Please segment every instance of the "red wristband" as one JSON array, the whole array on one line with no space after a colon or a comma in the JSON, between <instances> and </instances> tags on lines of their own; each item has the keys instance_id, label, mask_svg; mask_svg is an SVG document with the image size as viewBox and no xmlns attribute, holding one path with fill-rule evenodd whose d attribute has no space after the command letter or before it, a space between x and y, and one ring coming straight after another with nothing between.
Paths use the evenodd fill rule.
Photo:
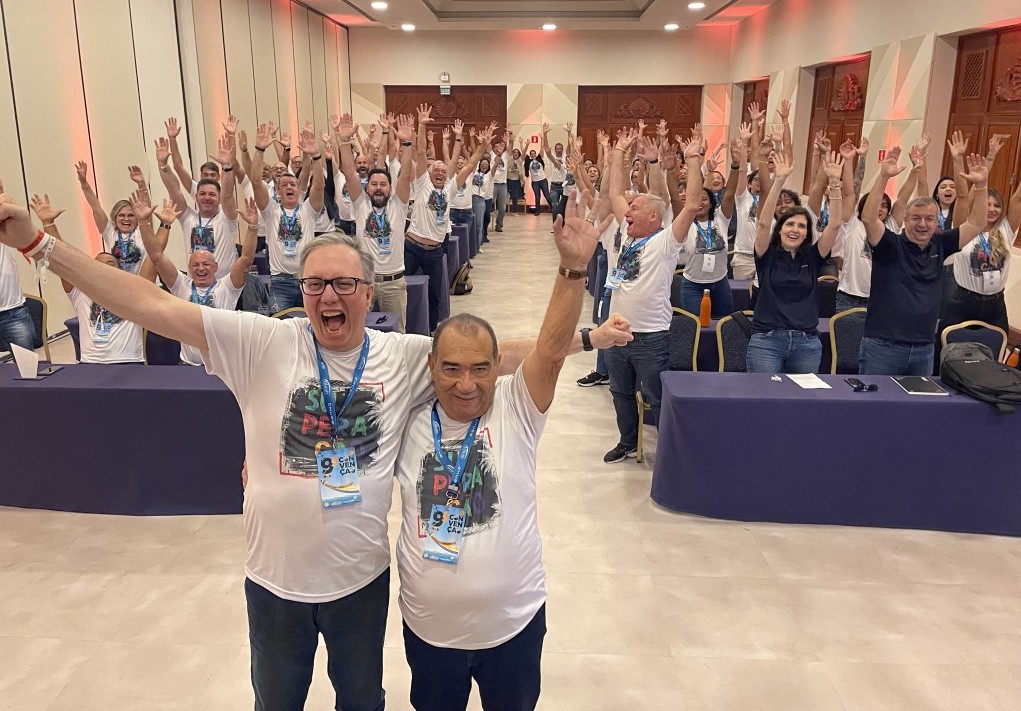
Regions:
<instances>
[{"instance_id":1,"label":"red wristband","mask_svg":"<svg viewBox=\"0 0 1021 711\"><path fill-rule=\"evenodd\" d=\"M37 235L35 239L32 243L27 246L23 248L19 248L19 252L27 256L28 253L35 249L44 238L45 236L44 232L40 230Z\"/></svg>"}]
</instances>

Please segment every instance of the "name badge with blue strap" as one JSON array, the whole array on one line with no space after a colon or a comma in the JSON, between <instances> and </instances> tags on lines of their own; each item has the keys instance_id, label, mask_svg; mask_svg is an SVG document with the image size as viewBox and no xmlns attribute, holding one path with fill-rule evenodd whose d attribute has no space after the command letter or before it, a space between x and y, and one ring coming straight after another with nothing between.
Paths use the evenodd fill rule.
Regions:
<instances>
[{"instance_id":1,"label":"name badge with blue strap","mask_svg":"<svg viewBox=\"0 0 1021 711\"><path fill-rule=\"evenodd\" d=\"M462 545L466 517L461 501L460 483L469 458L471 447L474 442L480 419L476 417L470 424L458 452L456 464L452 463L442 448L442 439L441 426L437 408L437 401L434 401L432 411L432 428L435 455L450 477L447 492L447 504L433 504L422 558L452 565L457 565Z\"/></svg>"},{"instance_id":2,"label":"name badge with blue strap","mask_svg":"<svg viewBox=\"0 0 1021 711\"><path fill-rule=\"evenodd\" d=\"M210 300L213 290L216 286L218 280L215 280L206 290L204 294L200 296L194 283L192 283L191 290L191 302L201 305L209 305Z\"/></svg>"},{"instance_id":3,"label":"name badge with blue strap","mask_svg":"<svg viewBox=\"0 0 1021 711\"><path fill-rule=\"evenodd\" d=\"M369 338L366 334L347 395L338 414L327 365L323 359L314 334L313 338L323 399L332 427L331 447L316 452L316 457L322 508L326 510L361 502L358 462L354 447L343 447L339 418L346 412L352 401L363 374L369 350Z\"/></svg>"},{"instance_id":4,"label":"name badge with blue strap","mask_svg":"<svg viewBox=\"0 0 1021 711\"><path fill-rule=\"evenodd\" d=\"M659 232L652 234L633 244L626 248L622 248L619 254L618 261L618 265L624 264L633 256L638 253L645 244L647 242ZM619 266L608 273L604 288L610 291L617 290L625 280L626 272L623 267Z\"/></svg>"}]
</instances>

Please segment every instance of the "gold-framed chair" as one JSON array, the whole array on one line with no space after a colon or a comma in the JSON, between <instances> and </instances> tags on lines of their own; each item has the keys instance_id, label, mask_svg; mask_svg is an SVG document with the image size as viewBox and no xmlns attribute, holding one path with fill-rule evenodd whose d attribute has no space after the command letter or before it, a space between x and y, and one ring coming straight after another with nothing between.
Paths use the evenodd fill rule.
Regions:
<instances>
[{"instance_id":1,"label":"gold-framed chair","mask_svg":"<svg viewBox=\"0 0 1021 711\"><path fill-rule=\"evenodd\" d=\"M856 307L836 313L830 320L829 333L831 356L831 365L830 374L858 374L858 358L861 340L863 336L867 309L863 307Z\"/></svg>"},{"instance_id":2,"label":"gold-framed chair","mask_svg":"<svg viewBox=\"0 0 1021 711\"><path fill-rule=\"evenodd\" d=\"M748 345L750 341L750 334L746 334L739 324L733 319L733 315L728 315L716 322L716 332L719 372L746 372L746 356ZM753 317L754 313L751 309L740 312L750 319Z\"/></svg>"},{"instance_id":3,"label":"gold-framed chair","mask_svg":"<svg viewBox=\"0 0 1021 711\"><path fill-rule=\"evenodd\" d=\"M307 314L303 307L291 307L275 313L270 317L279 319L298 318L302 318L307 316Z\"/></svg>"},{"instance_id":4,"label":"gold-framed chair","mask_svg":"<svg viewBox=\"0 0 1021 711\"><path fill-rule=\"evenodd\" d=\"M24 293L25 305L28 310L33 323L34 332L33 336L34 340L33 345L35 349L42 348L47 362L52 362L49 346L47 322L48 306L46 300L34 294Z\"/></svg>"},{"instance_id":5,"label":"gold-framed chair","mask_svg":"<svg viewBox=\"0 0 1021 711\"><path fill-rule=\"evenodd\" d=\"M668 337L668 363L667 370L678 371L697 371L697 356L701 332L701 326L698 318L691 313L674 306ZM644 460L644 444L643 437L646 412L651 411L651 407L645 400L640 386L636 392L636 402L638 413L638 430L636 458L639 463Z\"/></svg>"},{"instance_id":6,"label":"gold-framed chair","mask_svg":"<svg viewBox=\"0 0 1021 711\"><path fill-rule=\"evenodd\" d=\"M962 342L977 342L989 347L997 361L1002 361L1006 352L1008 337L1006 332L1000 327L978 320L970 320L941 329L941 342L942 348L946 348L949 343Z\"/></svg>"}]
</instances>

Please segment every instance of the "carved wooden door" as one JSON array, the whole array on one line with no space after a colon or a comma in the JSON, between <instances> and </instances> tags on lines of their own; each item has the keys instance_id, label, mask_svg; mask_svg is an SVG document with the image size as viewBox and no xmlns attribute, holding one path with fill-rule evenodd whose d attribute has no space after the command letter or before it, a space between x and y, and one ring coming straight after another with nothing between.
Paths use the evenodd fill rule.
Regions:
<instances>
[{"instance_id":1,"label":"carved wooden door","mask_svg":"<svg viewBox=\"0 0 1021 711\"><path fill-rule=\"evenodd\" d=\"M437 86L385 86L386 111L398 114L411 114L417 116L417 107L423 103L433 106L432 114L433 148L436 156L442 156L441 137L443 128L452 126L455 119L460 119L466 126L481 129L494 122L498 125L497 135L501 135L506 126L507 116L506 86L453 86L450 95L442 97Z\"/></svg>"},{"instance_id":2,"label":"carved wooden door","mask_svg":"<svg viewBox=\"0 0 1021 711\"><path fill-rule=\"evenodd\" d=\"M816 71L811 111L810 128L805 156L806 165L804 188L806 193L814 176L809 174L814 148L814 138L817 131L822 131L830 140L834 150L847 139L858 142L861 136L869 70L870 58L865 58L819 67ZM767 117L767 122L774 122L775 118Z\"/></svg>"}]
</instances>

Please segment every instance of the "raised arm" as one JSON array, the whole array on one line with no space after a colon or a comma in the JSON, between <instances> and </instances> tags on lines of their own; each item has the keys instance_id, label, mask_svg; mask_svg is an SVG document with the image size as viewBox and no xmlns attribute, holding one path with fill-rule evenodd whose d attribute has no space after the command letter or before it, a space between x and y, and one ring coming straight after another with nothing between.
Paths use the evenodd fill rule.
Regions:
<instances>
[{"instance_id":1,"label":"raised arm","mask_svg":"<svg viewBox=\"0 0 1021 711\"><path fill-rule=\"evenodd\" d=\"M686 240L691 226L697 214L703 187L703 177L701 171L701 164L702 135L700 126L696 124L692 137L684 149L684 155L687 172L686 198L684 208L674 217L671 227L674 238L678 243L682 243Z\"/></svg>"},{"instance_id":2,"label":"raised arm","mask_svg":"<svg viewBox=\"0 0 1021 711\"><path fill-rule=\"evenodd\" d=\"M231 284L238 289L243 288L247 281L247 275L253 263L258 241L259 211L256 201L252 199L246 199L242 208L239 212L239 216L247 225L240 255L232 267L230 273Z\"/></svg>"},{"instance_id":3,"label":"raised arm","mask_svg":"<svg viewBox=\"0 0 1021 711\"><path fill-rule=\"evenodd\" d=\"M781 102L780 107L776 110L781 121L782 131L782 137L783 149L788 162L794 164L792 134L789 118L791 109L791 105L789 100L785 98Z\"/></svg>"},{"instance_id":4,"label":"raised arm","mask_svg":"<svg viewBox=\"0 0 1021 711\"><path fill-rule=\"evenodd\" d=\"M988 193L987 187L989 168L988 158L972 153L965 161L967 172L959 176L974 188L974 195L968 218L959 228L959 244L962 249L973 239L986 230L987 201Z\"/></svg>"},{"instance_id":5,"label":"raised arm","mask_svg":"<svg viewBox=\"0 0 1021 711\"><path fill-rule=\"evenodd\" d=\"M831 221L839 214L839 220L839 224L845 224L853 217L858 197L854 189L855 159L857 155L857 151L853 142L848 139L840 148L840 155L843 160L841 176L842 202L839 213L831 206Z\"/></svg>"},{"instance_id":6,"label":"raised arm","mask_svg":"<svg viewBox=\"0 0 1021 711\"><path fill-rule=\"evenodd\" d=\"M1009 200L1007 211L1007 215L1008 223L1015 233L1021 231L1021 180L1017 180L1015 176L1011 175L1011 184L1018 183Z\"/></svg>"},{"instance_id":7,"label":"raised arm","mask_svg":"<svg viewBox=\"0 0 1021 711\"><path fill-rule=\"evenodd\" d=\"M808 208L816 215L821 214L824 194L827 183L827 178L824 167L824 159L831 151L831 140L820 132L815 137L812 164L812 169L814 173L808 196ZM788 163L793 163L793 160L784 153Z\"/></svg>"},{"instance_id":8,"label":"raised arm","mask_svg":"<svg viewBox=\"0 0 1021 711\"><path fill-rule=\"evenodd\" d=\"M629 128L622 133L613 149L611 159L611 179L610 192L611 208L620 225L624 224L628 208L628 204L624 194L630 174L625 165L625 156L639 136L634 130Z\"/></svg>"},{"instance_id":9,"label":"raised arm","mask_svg":"<svg viewBox=\"0 0 1021 711\"><path fill-rule=\"evenodd\" d=\"M953 213L951 217L953 225L957 226L964 221L969 209L966 198L969 187L966 181L961 177L966 171L964 162L970 137L965 137L961 131L957 130L952 133L951 138L947 142L952 158L952 171L951 176L953 176L957 193Z\"/></svg>"},{"instance_id":10,"label":"raised arm","mask_svg":"<svg viewBox=\"0 0 1021 711\"><path fill-rule=\"evenodd\" d=\"M140 221L139 231L147 254L161 280L168 288L172 288L178 278L179 272L175 264L165 253L166 242L159 240L152 229L150 220L146 220L146 226ZM161 222L161 232L163 224L172 224L176 218L179 212L172 201L165 199L159 215ZM151 215L154 211L153 206L137 192L130 197L136 217L140 214Z\"/></svg>"},{"instance_id":11,"label":"raised arm","mask_svg":"<svg viewBox=\"0 0 1021 711\"><path fill-rule=\"evenodd\" d=\"M193 180L191 173L185 164L179 147L178 138L181 129L176 117L171 117L166 120L165 125L168 144L173 163L173 168L181 184L185 185L190 191Z\"/></svg>"},{"instance_id":12,"label":"raised arm","mask_svg":"<svg viewBox=\"0 0 1021 711\"><path fill-rule=\"evenodd\" d=\"M412 148L415 131L414 119L410 116L402 115L398 117L394 128L399 147L401 164L401 170L395 185L396 196L405 204L409 201L411 192L412 174Z\"/></svg>"},{"instance_id":13,"label":"raised arm","mask_svg":"<svg viewBox=\"0 0 1021 711\"><path fill-rule=\"evenodd\" d=\"M773 153L773 158L775 170L775 178L765 199L760 204L757 217L756 234L754 246L755 254L761 257L768 250L771 238L771 227L776 206L786 178L793 172L793 165L787 161L785 156L779 153Z\"/></svg>"},{"instance_id":14,"label":"raised arm","mask_svg":"<svg viewBox=\"0 0 1021 711\"><path fill-rule=\"evenodd\" d=\"M181 184L177 176L172 173L168 162L171 153L168 138L162 137L155 141L156 155L161 179L168 192L170 197L182 212L187 206L187 200L181 188Z\"/></svg>"},{"instance_id":15,"label":"raised arm","mask_svg":"<svg viewBox=\"0 0 1021 711\"><path fill-rule=\"evenodd\" d=\"M308 169L311 175L311 184L308 194L308 200L311 208L317 213L321 212L324 207L324 197L325 175L322 159L322 153L314 129L307 126L299 133L299 144L303 157L309 160L311 164Z\"/></svg>"},{"instance_id":16,"label":"raised arm","mask_svg":"<svg viewBox=\"0 0 1021 711\"><path fill-rule=\"evenodd\" d=\"M79 161L74 165L81 190L92 211L94 221L98 230L102 233L106 228L109 221L109 217L99 200L97 195L91 186L88 181L88 165L83 161Z\"/></svg>"},{"instance_id":17,"label":"raised arm","mask_svg":"<svg viewBox=\"0 0 1021 711\"><path fill-rule=\"evenodd\" d=\"M866 229L866 233L869 244L874 247L879 244L886 229L885 224L879 220L879 211L886 188L889 180L902 172L905 168L898 165L901 152L900 146L893 146L887 153L886 158L880 164L880 172L863 207L861 219Z\"/></svg>"},{"instance_id":18,"label":"raised arm","mask_svg":"<svg viewBox=\"0 0 1021 711\"><path fill-rule=\"evenodd\" d=\"M236 194L236 181L234 172L234 165L236 161L236 148L234 136L230 134L226 134L218 140L217 153L213 158L222 166L221 173L221 208L225 216L230 220L237 220L238 212Z\"/></svg>"},{"instance_id":19,"label":"raised arm","mask_svg":"<svg viewBox=\"0 0 1021 711\"><path fill-rule=\"evenodd\" d=\"M356 169L352 147L352 141L355 134L355 125L350 114L344 114L336 118L334 128L340 153L340 167L345 179L346 185L352 205L362 196L362 186Z\"/></svg>"},{"instance_id":20,"label":"raised arm","mask_svg":"<svg viewBox=\"0 0 1021 711\"><path fill-rule=\"evenodd\" d=\"M827 179L828 186L827 190L830 209L830 217L816 245L820 255L825 258L829 256L832 250L841 222L839 218L843 212L843 191L842 184L844 157L833 152L820 156L822 168Z\"/></svg>"},{"instance_id":21,"label":"raised arm","mask_svg":"<svg viewBox=\"0 0 1021 711\"><path fill-rule=\"evenodd\" d=\"M667 187L661 163L658 142L652 138L643 136L641 143L642 154L648 167L649 192L663 199L666 204L670 204L670 194Z\"/></svg>"},{"instance_id":22,"label":"raised arm","mask_svg":"<svg viewBox=\"0 0 1021 711\"><path fill-rule=\"evenodd\" d=\"M730 146L731 156L730 168L725 186L724 192L720 207L721 212L728 221L733 217L735 205L736 195L747 191L747 171L746 162L747 146L739 136L733 139Z\"/></svg>"},{"instance_id":23,"label":"raised arm","mask_svg":"<svg viewBox=\"0 0 1021 711\"><path fill-rule=\"evenodd\" d=\"M854 171L854 194L859 197L861 194L864 177L869 146L869 140L863 135L856 150L856 163Z\"/></svg>"},{"instance_id":24,"label":"raised arm","mask_svg":"<svg viewBox=\"0 0 1021 711\"><path fill-rule=\"evenodd\" d=\"M234 167L238 172L239 183L242 180L244 175L250 176L253 180L257 179L261 181L261 174L256 176L252 172L252 159L248 149L248 140L247 133L242 129L238 134L238 149L240 153L240 168Z\"/></svg>"},{"instance_id":25,"label":"raised arm","mask_svg":"<svg viewBox=\"0 0 1021 711\"><path fill-rule=\"evenodd\" d=\"M59 230L56 225L56 220L65 210L56 210L52 208L48 194L41 195L35 194L31 197L31 204L32 208L42 223L44 232L52 236L58 240L62 240ZM65 293L70 293L75 286L63 278L61 279L62 287ZM4 193L2 181L0 181L0 194ZM2 205L3 200L0 200L0 205Z\"/></svg>"},{"instance_id":26,"label":"raised arm","mask_svg":"<svg viewBox=\"0 0 1021 711\"><path fill-rule=\"evenodd\" d=\"M265 157L265 152L273 141L269 124L261 123L256 128L255 147L256 151L252 161L252 166L251 170L254 177L252 181L253 195L260 211L266 209L271 198L267 187L262 178L262 173Z\"/></svg>"}]
</instances>

